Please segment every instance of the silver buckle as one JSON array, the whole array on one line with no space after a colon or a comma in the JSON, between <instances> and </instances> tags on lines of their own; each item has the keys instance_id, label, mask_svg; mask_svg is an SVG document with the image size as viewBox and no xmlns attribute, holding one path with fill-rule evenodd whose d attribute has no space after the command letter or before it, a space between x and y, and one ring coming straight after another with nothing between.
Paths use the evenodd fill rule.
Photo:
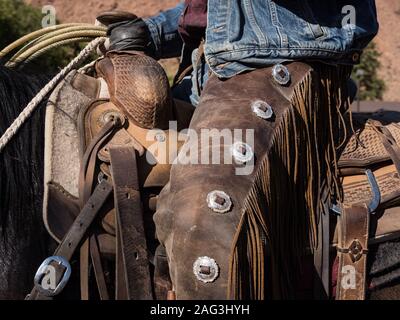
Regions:
<instances>
[{"instance_id":1,"label":"silver buckle","mask_svg":"<svg viewBox=\"0 0 400 320\"><path fill-rule=\"evenodd\" d=\"M60 256L53 256L46 259L41 265L36 273L34 280L34 284L36 289L42 294L48 297L52 297L58 295L65 287L68 282L71 275L71 267L68 261L64 258ZM57 286L56 283L56 278L57 272L51 264L52 262L56 262L59 265L64 267L65 269L63 276Z\"/></svg>"},{"instance_id":2,"label":"silver buckle","mask_svg":"<svg viewBox=\"0 0 400 320\"><path fill-rule=\"evenodd\" d=\"M370 214L375 214L375 212L378 208L380 204L381 200L381 193L375 176L373 172L369 169L365 172L370 186L372 190L372 198L367 207ZM336 204L334 204L331 209L335 214L340 215L341 215L342 211L340 207Z\"/></svg>"}]
</instances>

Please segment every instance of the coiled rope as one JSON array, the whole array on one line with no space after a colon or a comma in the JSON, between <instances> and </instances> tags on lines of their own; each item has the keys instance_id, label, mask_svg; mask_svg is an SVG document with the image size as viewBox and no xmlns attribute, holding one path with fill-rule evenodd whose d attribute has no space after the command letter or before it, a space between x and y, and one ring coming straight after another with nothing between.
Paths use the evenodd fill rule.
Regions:
<instances>
[{"instance_id":1,"label":"coiled rope","mask_svg":"<svg viewBox=\"0 0 400 320\"><path fill-rule=\"evenodd\" d=\"M91 42L82 50L78 56L74 59L60 72L38 93L27 106L14 121L11 125L1 137L0 140L0 154L5 147L11 140L26 121L31 115L36 108L43 100L55 87L66 75L74 69L86 59L90 56L90 54L96 50L100 45L104 44L106 37L99 37Z\"/></svg>"},{"instance_id":2,"label":"coiled rope","mask_svg":"<svg viewBox=\"0 0 400 320\"><path fill-rule=\"evenodd\" d=\"M55 31L71 27L79 26L83 26L83 24L77 23L71 23L67 24L63 24L45 28L35 31L29 34L24 36L12 43L2 50L0 52L0 58L4 57L11 52L17 48L23 45L27 42L34 40L41 36L49 33ZM89 27L89 24L85 25Z\"/></svg>"},{"instance_id":3,"label":"coiled rope","mask_svg":"<svg viewBox=\"0 0 400 320\"><path fill-rule=\"evenodd\" d=\"M0 52L0 58L3 58L10 54L19 47L23 46L19 51L12 56L6 64L6 67L13 68L17 67L22 64L25 64L37 58L45 53L50 49L72 43L83 42L87 42L94 38L106 36L106 28L103 26L98 26L87 24L64 24L39 30L25 36L11 44L1 51Z\"/></svg>"}]
</instances>

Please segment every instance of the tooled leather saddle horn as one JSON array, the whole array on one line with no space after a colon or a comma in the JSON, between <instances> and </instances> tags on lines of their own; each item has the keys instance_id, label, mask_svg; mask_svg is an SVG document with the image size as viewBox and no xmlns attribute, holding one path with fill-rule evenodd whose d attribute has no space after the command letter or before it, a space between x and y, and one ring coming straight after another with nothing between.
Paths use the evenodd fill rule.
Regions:
<instances>
[{"instance_id":1,"label":"tooled leather saddle horn","mask_svg":"<svg viewBox=\"0 0 400 320\"><path fill-rule=\"evenodd\" d=\"M137 125L146 129L168 129L169 120L173 118L173 101L167 75L162 67L153 59L139 52L114 52L107 53L106 57L98 62L96 66L96 70L99 76L104 78L107 83L109 89L111 102L115 104L127 117Z\"/></svg>"}]
</instances>

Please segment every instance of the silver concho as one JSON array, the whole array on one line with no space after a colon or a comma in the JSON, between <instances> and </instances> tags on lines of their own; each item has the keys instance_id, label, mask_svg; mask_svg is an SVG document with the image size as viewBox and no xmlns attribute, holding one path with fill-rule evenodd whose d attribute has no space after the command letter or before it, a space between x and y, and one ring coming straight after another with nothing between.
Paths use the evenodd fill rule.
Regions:
<instances>
[{"instance_id":1,"label":"silver concho","mask_svg":"<svg viewBox=\"0 0 400 320\"><path fill-rule=\"evenodd\" d=\"M287 67L281 64L278 64L273 67L272 72L273 77L276 82L281 85L286 85L290 82L291 78L290 72L289 71Z\"/></svg>"},{"instance_id":2,"label":"silver concho","mask_svg":"<svg viewBox=\"0 0 400 320\"><path fill-rule=\"evenodd\" d=\"M233 144L232 149L232 155L235 160L239 163L243 164L249 162L253 159L254 154L252 149L251 146L243 142L237 142Z\"/></svg>"},{"instance_id":3,"label":"silver concho","mask_svg":"<svg viewBox=\"0 0 400 320\"><path fill-rule=\"evenodd\" d=\"M198 280L204 283L211 283L215 281L218 277L219 275L219 267L215 260L209 257L204 256L199 258L194 262L193 267L193 271L195 275Z\"/></svg>"},{"instance_id":4,"label":"silver concho","mask_svg":"<svg viewBox=\"0 0 400 320\"><path fill-rule=\"evenodd\" d=\"M126 120L124 116L120 113L118 111L112 110L111 110L104 111L99 120L101 126L104 126L107 122L114 121L118 121L119 125L122 126L124 125Z\"/></svg>"},{"instance_id":5,"label":"silver concho","mask_svg":"<svg viewBox=\"0 0 400 320\"><path fill-rule=\"evenodd\" d=\"M162 131L158 132L155 135L155 140L160 143L162 143L166 141L166 136L164 132Z\"/></svg>"},{"instance_id":6,"label":"silver concho","mask_svg":"<svg viewBox=\"0 0 400 320\"><path fill-rule=\"evenodd\" d=\"M254 101L251 105L252 111L259 117L263 119L268 120L272 118L274 114L272 107L266 102L261 100L256 100L258 101Z\"/></svg>"},{"instance_id":7,"label":"silver concho","mask_svg":"<svg viewBox=\"0 0 400 320\"><path fill-rule=\"evenodd\" d=\"M216 190L211 192L207 195L207 199L208 207L214 211L214 212L221 213L226 213L230 210L232 206L232 202L230 197L229 196L229 195L222 191L221 191Z\"/></svg>"}]
</instances>

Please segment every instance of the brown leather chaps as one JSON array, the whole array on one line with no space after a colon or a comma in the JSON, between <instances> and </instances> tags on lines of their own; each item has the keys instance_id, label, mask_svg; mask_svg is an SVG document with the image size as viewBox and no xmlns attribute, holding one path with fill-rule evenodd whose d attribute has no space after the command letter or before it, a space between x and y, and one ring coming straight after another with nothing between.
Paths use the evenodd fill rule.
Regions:
<instances>
[{"instance_id":1,"label":"brown leather chaps","mask_svg":"<svg viewBox=\"0 0 400 320\"><path fill-rule=\"evenodd\" d=\"M191 134L180 154L191 152L192 160L189 164L178 162L172 166L170 182L161 193L155 218L158 239L166 248L172 282L177 299L244 299L295 298L295 283L301 276L300 259L310 247L319 253L322 246L321 233L322 217L328 213L322 211L322 190L328 190L328 196L334 194L337 174L335 167L336 146L340 143L340 136L345 130L341 115L348 109L346 83L350 70L324 65L295 62L278 69L273 67L260 69L224 80L211 75L190 125ZM326 254L315 254L319 260L315 265L322 266ZM213 163L215 154L220 162ZM281 81L289 76L289 82Z\"/></svg>"}]
</instances>

